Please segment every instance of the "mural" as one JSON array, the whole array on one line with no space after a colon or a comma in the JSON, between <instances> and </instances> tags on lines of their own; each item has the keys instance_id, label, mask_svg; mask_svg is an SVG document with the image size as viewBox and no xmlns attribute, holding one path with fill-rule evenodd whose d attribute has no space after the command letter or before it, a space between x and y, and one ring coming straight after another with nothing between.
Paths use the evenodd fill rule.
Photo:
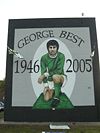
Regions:
<instances>
[{"instance_id":1,"label":"mural","mask_svg":"<svg viewBox=\"0 0 100 133\"><path fill-rule=\"evenodd\" d=\"M75 106L90 105L94 105L95 102L94 97L94 88L93 77L92 58L90 57L91 53L91 48L89 28L78 28L49 28L43 29L39 28L33 29L15 29L15 42L14 49L20 53L23 57L23 59L18 59L14 55L13 78L13 83L14 89L13 87L12 102L12 106L33 106L33 108L47 108L47 109L52 107L53 101L56 101L53 103L60 103L59 108L69 108ZM88 82L87 80L88 77ZM61 101L60 99L61 96Z\"/></svg>"},{"instance_id":2,"label":"mural","mask_svg":"<svg viewBox=\"0 0 100 133\"><path fill-rule=\"evenodd\" d=\"M98 49L97 44L95 22L95 18L59 18L57 19L53 18L51 19L21 19L9 20L8 40L7 51L6 83L5 109L5 120L12 121L29 121L36 122L41 121L45 122L52 121L56 122L63 121L96 121L100 121L100 107L99 109L100 101L100 97L99 68Z\"/></svg>"}]
</instances>

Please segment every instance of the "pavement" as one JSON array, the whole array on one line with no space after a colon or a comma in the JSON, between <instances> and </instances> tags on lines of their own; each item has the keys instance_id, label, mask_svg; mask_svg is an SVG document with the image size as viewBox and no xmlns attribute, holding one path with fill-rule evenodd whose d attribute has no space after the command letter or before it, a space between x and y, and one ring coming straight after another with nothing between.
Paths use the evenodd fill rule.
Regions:
<instances>
[{"instance_id":1,"label":"pavement","mask_svg":"<svg viewBox=\"0 0 100 133\"><path fill-rule=\"evenodd\" d=\"M100 122L14 122L4 121L3 117L1 120L0 118L0 124L5 124L18 125L51 125L49 124L58 125L63 125L76 126L100 126Z\"/></svg>"}]
</instances>

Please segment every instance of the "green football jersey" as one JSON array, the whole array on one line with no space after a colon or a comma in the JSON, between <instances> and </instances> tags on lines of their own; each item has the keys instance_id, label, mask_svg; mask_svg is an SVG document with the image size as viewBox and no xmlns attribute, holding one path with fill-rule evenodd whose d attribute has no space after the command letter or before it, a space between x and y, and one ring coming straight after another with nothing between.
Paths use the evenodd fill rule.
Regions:
<instances>
[{"instance_id":1,"label":"green football jersey","mask_svg":"<svg viewBox=\"0 0 100 133\"><path fill-rule=\"evenodd\" d=\"M58 52L56 57L55 58L51 58L48 53L42 56L41 59L40 66L41 64L41 73L42 75L47 72L48 74L49 72L48 80L46 77L43 82L47 82L47 80L52 81L52 76L55 74L64 75L64 67L65 57L63 53L59 52Z\"/></svg>"}]
</instances>

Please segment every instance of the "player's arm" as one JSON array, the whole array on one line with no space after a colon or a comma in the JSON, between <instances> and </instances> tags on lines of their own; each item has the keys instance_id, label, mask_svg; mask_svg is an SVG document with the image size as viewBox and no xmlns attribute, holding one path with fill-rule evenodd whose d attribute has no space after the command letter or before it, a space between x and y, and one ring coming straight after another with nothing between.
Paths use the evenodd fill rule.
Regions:
<instances>
[{"instance_id":1,"label":"player's arm","mask_svg":"<svg viewBox=\"0 0 100 133\"><path fill-rule=\"evenodd\" d=\"M44 55L41 59L40 63L41 69L41 75L38 79L38 83L42 84L40 83L44 82L47 82L47 78L46 77L48 76L46 64L46 59L45 61Z\"/></svg>"}]
</instances>

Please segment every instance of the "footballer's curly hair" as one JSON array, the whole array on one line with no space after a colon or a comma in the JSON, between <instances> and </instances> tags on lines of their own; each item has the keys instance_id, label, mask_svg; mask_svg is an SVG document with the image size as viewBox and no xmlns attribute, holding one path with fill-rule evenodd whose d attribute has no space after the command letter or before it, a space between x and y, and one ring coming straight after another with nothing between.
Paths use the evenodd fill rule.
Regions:
<instances>
[{"instance_id":1,"label":"footballer's curly hair","mask_svg":"<svg viewBox=\"0 0 100 133\"><path fill-rule=\"evenodd\" d=\"M55 40L49 40L47 43L47 48L48 50L49 46L53 45L51 46L56 46L58 51L59 47L59 45L57 41Z\"/></svg>"}]
</instances>

